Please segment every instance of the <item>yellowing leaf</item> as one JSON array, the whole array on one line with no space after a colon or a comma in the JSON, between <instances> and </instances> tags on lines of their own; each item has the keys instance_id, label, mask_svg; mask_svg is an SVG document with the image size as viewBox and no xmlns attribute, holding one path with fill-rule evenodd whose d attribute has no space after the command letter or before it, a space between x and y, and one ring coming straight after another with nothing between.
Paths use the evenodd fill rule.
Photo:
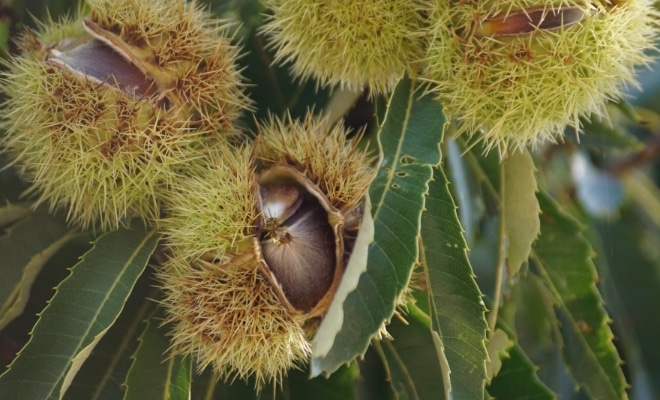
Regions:
<instances>
[{"instance_id":1,"label":"yellowing leaf","mask_svg":"<svg viewBox=\"0 0 660 400\"><path fill-rule=\"evenodd\" d=\"M368 194L365 199L364 210L364 214L352 254L345 271L332 303L327 313L324 318L322 327L315 336L312 342L313 352L317 357L324 357L330 350L334 343L336 336L339 332L343 324L344 317L343 304L348 294L354 290L357 286L361 275L366 271L369 244L373 243L374 233L374 223L371 214L371 205ZM315 364L312 364L312 373L316 375L321 372L314 369Z\"/></svg>"},{"instance_id":2,"label":"yellowing leaf","mask_svg":"<svg viewBox=\"0 0 660 400\"><path fill-rule=\"evenodd\" d=\"M511 276L517 274L524 262L528 259L532 244L538 235L540 230L539 214L540 210L538 201L535 194L537 190L536 179L534 175L535 169L534 163L530 153L526 150L522 152L516 152L508 157L502 164L503 172L503 179L501 192L502 198L503 216L502 220L507 241L507 249L508 271Z\"/></svg>"},{"instance_id":3,"label":"yellowing leaf","mask_svg":"<svg viewBox=\"0 0 660 400\"><path fill-rule=\"evenodd\" d=\"M68 228L64 220L50 215L45 208L41 208L32 213L25 213L25 208L9 205L0 209L0 216L5 222L10 221L15 223L0 240L0 253L2 260L0 264L0 320L0 330L22 313L29 298L30 290L34 281L41 270L51 257L65 245L74 235L74 231Z\"/></svg>"},{"instance_id":4,"label":"yellowing leaf","mask_svg":"<svg viewBox=\"0 0 660 400\"><path fill-rule=\"evenodd\" d=\"M486 364L487 378L487 382L490 383L494 377L498 374L502 366L502 359L508 357L508 351L515 343L509 339L507 333L500 329L496 329L490 336L487 346L489 360Z\"/></svg>"}]
</instances>

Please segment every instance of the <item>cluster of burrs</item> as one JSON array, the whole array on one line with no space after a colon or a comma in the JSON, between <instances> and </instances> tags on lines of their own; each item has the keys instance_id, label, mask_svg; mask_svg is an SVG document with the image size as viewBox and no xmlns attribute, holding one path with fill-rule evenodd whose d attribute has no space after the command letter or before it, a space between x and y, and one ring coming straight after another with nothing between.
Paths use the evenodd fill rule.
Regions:
<instances>
[{"instance_id":1,"label":"cluster of burrs","mask_svg":"<svg viewBox=\"0 0 660 400\"><path fill-rule=\"evenodd\" d=\"M445 114L454 124L451 131L469 135L484 143L487 150L497 149L503 157L509 152L547 142L555 142L563 136L566 125L579 129L581 118L593 115L604 116L607 101L622 98L627 86L635 85L635 69L650 62L657 38L658 14L650 0L366 0L358 2L347 0L264 0L273 10L264 30L272 36L277 60L290 63L292 72L301 78L314 77L323 85L336 85L355 90L367 87L373 93L389 92L406 71L429 82L429 89L443 105Z\"/></svg>"},{"instance_id":2,"label":"cluster of burrs","mask_svg":"<svg viewBox=\"0 0 660 400\"><path fill-rule=\"evenodd\" d=\"M70 222L112 230L136 216L164 231L169 259L157 269L175 354L195 354L200 368L212 365L221 377L254 377L257 385L280 380L288 368L304 363L310 355L310 340L329 305L349 258L364 209L362 202L374 172L373 160L342 127L312 116L300 121L272 119L261 124L255 140L245 139L235 121L251 107L237 63L239 48L234 45L227 25L215 20L196 3L179 0L87 0L87 10L61 22L48 22L21 38L22 54L7 61L0 81L6 97L2 112L0 148L30 185L37 203L67 210ZM272 9L263 31L269 35L278 61L290 63L294 75L330 85L386 95L406 72L426 80L458 132L474 136L501 153L560 138L566 125L578 127L581 117L604 113L605 101L618 98L634 80L635 67L649 63L656 36L657 15L648 0L363 0L263 0Z\"/></svg>"},{"instance_id":3,"label":"cluster of burrs","mask_svg":"<svg viewBox=\"0 0 660 400\"><path fill-rule=\"evenodd\" d=\"M252 108L236 61L240 55L225 24L215 20L197 4L176 0L87 0L88 9L60 22L48 22L21 37L21 54L8 61L1 82L7 98L2 111L4 134L0 144L19 172L30 183L36 202L67 210L70 222L83 226L114 230L136 216L162 230L168 258L156 268L172 344L172 354L194 354L200 370L211 365L222 378L253 378L258 387L270 381L280 381L288 369L305 363L310 355L310 341L335 292L352 249L363 212L363 199L374 173L373 158L356 147L360 135L350 139L344 127L310 115L302 121L271 119L259 125L255 140L249 140L236 125L238 117Z\"/></svg>"}]
</instances>

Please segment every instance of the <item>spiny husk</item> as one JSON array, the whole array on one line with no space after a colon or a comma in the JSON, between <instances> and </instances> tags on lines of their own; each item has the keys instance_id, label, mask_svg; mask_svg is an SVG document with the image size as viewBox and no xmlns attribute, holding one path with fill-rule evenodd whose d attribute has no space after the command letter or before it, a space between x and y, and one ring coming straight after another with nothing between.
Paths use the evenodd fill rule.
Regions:
<instances>
[{"instance_id":1,"label":"spiny husk","mask_svg":"<svg viewBox=\"0 0 660 400\"><path fill-rule=\"evenodd\" d=\"M37 193L37 204L46 203L52 208L63 207L68 209L69 220L84 226L97 224L104 229L116 228L129 217L138 216L150 222L160 214L160 203L176 175L188 169L215 147L224 145L228 137L235 135L234 120L249 106L237 66L238 50L223 33L223 28L194 4L174 0L130 1L95 1L90 1L91 15L66 19L58 23L51 21L44 24L37 33L28 32L22 42L24 53L8 62L8 70L1 75L2 89L8 97L0 113L7 133L2 142L3 151L8 152L23 177L32 182L31 193ZM146 82L154 82L148 91L139 93L124 89L112 79L91 80L86 73L66 68L66 50L99 40L144 74ZM93 60L81 63L92 66ZM59 57L61 63L50 62Z\"/></svg>"},{"instance_id":2,"label":"spiny husk","mask_svg":"<svg viewBox=\"0 0 660 400\"><path fill-rule=\"evenodd\" d=\"M165 322L172 326L171 336L173 354L194 355L200 371L210 365L224 379L253 377L258 388L271 381L280 382L287 370L306 361L312 351L302 327L295 323L274 294L271 287L259 272L254 255L248 252L241 255L226 255L218 259L208 260L184 261L180 258L173 258L165 267L167 271L160 274L163 291L165 295L163 302L169 314Z\"/></svg>"},{"instance_id":3,"label":"spiny husk","mask_svg":"<svg viewBox=\"0 0 660 400\"><path fill-rule=\"evenodd\" d=\"M269 0L265 3L272 8L273 13L266 23L263 30L271 36L276 51L276 62L291 62L291 70L295 76L305 78L314 77L323 85L337 85L358 91L368 86L373 93L389 92L407 69L423 55L422 43L419 39L423 21L420 11L420 2L416 0L365 0L361 1L343 0L328 1L310 0Z\"/></svg>"},{"instance_id":4,"label":"spiny husk","mask_svg":"<svg viewBox=\"0 0 660 400\"><path fill-rule=\"evenodd\" d=\"M374 176L373 159L366 150L357 149L360 134L353 140L348 139L349 132L340 124L334 125L323 118L310 114L302 120L293 120L290 116L283 120L273 118L259 126L259 133L255 145L255 156L262 180L271 180L268 176L277 175L304 188L306 192L317 198L326 210L335 238L336 262L334 278L328 291L311 310L300 310L285 299L283 302L294 316L302 323L310 319L324 315L330 304L342 276L359 227L362 215L362 201L369 185ZM287 298L284 294L287 288L278 284L276 276L270 278L280 298ZM268 263L264 259L262 265L268 267Z\"/></svg>"},{"instance_id":5,"label":"spiny husk","mask_svg":"<svg viewBox=\"0 0 660 400\"><path fill-rule=\"evenodd\" d=\"M177 354L194 353L202 367L212 365L225 378L254 376L258 388L269 381L280 382L287 370L308 362L310 341L339 281L347 258L343 245L346 232L344 212L354 217L374 173L371 158L365 151L359 150L342 127L333 127L319 117L309 117L302 121L280 121L274 118L260 127L260 136L253 144L217 152L206 159L206 164L176 182L168 199L167 215L160 223L166 236L171 257L157 272L165 295L162 301L168 313L168 322L172 327L172 347ZM259 185L271 185L271 178L278 182L283 178L316 198L328 215L326 223L338 240L336 259L338 264L330 289L312 310L298 310L290 304L278 279L265 261L261 250L265 220L260 210ZM354 234L360 223L352 219L349 233Z\"/></svg>"},{"instance_id":6,"label":"spiny husk","mask_svg":"<svg viewBox=\"0 0 660 400\"><path fill-rule=\"evenodd\" d=\"M458 123L458 133L466 133L482 140L488 150L496 147L503 158L508 152L561 139L566 125L579 129L581 118L592 114L604 116L606 101L623 97L626 86L636 85L634 75L636 68L649 63L657 32L657 13L647 0L628 0L616 2L578 0L557 2L549 0L535 2L518 0L450 2L437 0L430 11L432 23L425 76L436 83L436 93L447 115ZM558 15L553 23L545 22L543 29L529 29L529 18L537 26L542 21L541 16Z\"/></svg>"},{"instance_id":7,"label":"spiny husk","mask_svg":"<svg viewBox=\"0 0 660 400\"><path fill-rule=\"evenodd\" d=\"M359 204L374 176L374 158L366 150L357 148L361 134L353 139L348 139L349 133L341 124L333 125L326 119L310 114L303 119L295 121L289 116L283 120L272 117L265 123L259 126L259 136L256 141L255 154L262 169L277 165L287 165L295 168L306 176L327 196L331 205L341 211Z\"/></svg>"},{"instance_id":8,"label":"spiny husk","mask_svg":"<svg viewBox=\"0 0 660 400\"><path fill-rule=\"evenodd\" d=\"M109 40L121 47L140 68L157 82L160 89L175 106L194 109L191 117L200 120L207 135L233 128L233 123L250 102L242 91L241 77L236 62L239 56L238 50L227 36L228 25L212 18L203 9L206 5L178 0L153 0L146 2L131 0L87 0L92 9L88 20L96 24L98 28L113 35Z\"/></svg>"},{"instance_id":9,"label":"spiny husk","mask_svg":"<svg viewBox=\"0 0 660 400\"><path fill-rule=\"evenodd\" d=\"M174 182L173 189L168 196L166 210L167 216L161 220L160 224L169 237L169 244L177 250L177 255L183 258L192 259L208 254L239 253L252 250L252 239L255 233L259 209L256 191L256 176L251 146L233 148L228 146L210 155L208 159L195 170Z\"/></svg>"},{"instance_id":10,"label":"spiny husk","mask_svg":"<svg viewBox=\"0 0 660 400\"><path fill-rule=\"evenodd\" d=\"M226 148L211 155L204 165L176 182L168 199L167 216L160 221L171 253L170 258L157 272L164 295L162 302L169 314L166 322L170 327L173 354L193 354L201 370L210 365L225 379L253 377L257 388L271 381L280 382L287 370L306 361L311 350L305 331L291 316L276 294L271 284L264 276L254 248L259 210L252 147L245 146L237 148Z\"/></svg>"}]
</instances>

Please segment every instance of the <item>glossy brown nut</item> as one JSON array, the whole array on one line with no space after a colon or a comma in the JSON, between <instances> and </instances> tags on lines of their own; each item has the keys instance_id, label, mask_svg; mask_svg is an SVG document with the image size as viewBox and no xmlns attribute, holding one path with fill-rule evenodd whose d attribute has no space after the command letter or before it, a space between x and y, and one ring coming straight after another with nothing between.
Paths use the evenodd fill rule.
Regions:
<instances>
[{"instance_id":1,"label":"glossy brown nut","mask_svg":"<svg viewBox=\"0 0 660 400\"><path fill-rule=\"evenodd\" d=\"M298 310L309 312L324 297L330 288L334 279L336 264L336 245L333 230L328 220L328 213L313 196L304 196L301 190L292 185L279 184L260 187L260 198L265 219L264 229L261 235L261 243L263 258L280 285L289 303Z\"/></svg>"},{"instance_id":2,"label":"glossy brown nut","mask_svg":"<svg viewBox=\"0 0 660 400\"><path fill-rule=\"evenodd\" d=\"M474 35L478 37L485 36L516 36L527 35L539 30L546 31L553 31L567 28L582 21L587 16L592 14L593 12L580 7L563 7L555 9L537 8L521 10L495 16L484 21L475 28Z\"/></svg>"},{"instance_id":3,"label":"glossy brown nut","mask_svg":"<svg viewBox=\"0 0 660 400\"><path fill-rule=\"evenodd\" d=\"M294 185L288 184L270 184L259 187L258 195L261 211L265 219L274 219L281 222L285 221L297 211L302 203L303 197L301 190Z\"/></svg>"},{"instance_id":4,"label":"glossy brown nut","mask_svg":"<svg viewBox=\"0 0 660 400\"><path fill-rule=\"evenodd\" d=\"M66 69L75 74L82 76L91 81L101 84L106 84L120 88L123 92L132 94L139 98L155 94L158 86L133 64L118 56L115 50L98 39L94 39L78 45L63 42L60 46L50 49L45 61Z\"/></svg>"}]
</instances>

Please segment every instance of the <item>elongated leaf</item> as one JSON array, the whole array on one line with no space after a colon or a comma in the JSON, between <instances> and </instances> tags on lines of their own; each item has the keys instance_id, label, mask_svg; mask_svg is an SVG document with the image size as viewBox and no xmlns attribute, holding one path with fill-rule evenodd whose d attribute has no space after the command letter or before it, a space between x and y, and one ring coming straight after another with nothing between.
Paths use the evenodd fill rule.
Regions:
<instances>
[{"instance_id":1,"label":"elongated leaf","mask_svg":"<svg viewBox=\"0 0 660 400\"><path fill-rule=\"evenodd\" d=\"M4 206L0 208L0 227L3 227L20 219L29 215L31 212L29 205L25 205L9 203Z\"/></svg>"},{"instance_id":2,"label":"elongated leaf","mask_svg":"<svg viewBox=\"0 0 660 400\"><path fill-rule=\"evenodd\" d=\"M169 360L169 364L172 365L172 374L169 381L169 390L167 399L172 400L189 400L191 392L192 374L193 367L192 364L192 358L189 356L185 357L177 356Z\"/></svg>"},{"instance_id":3,"label":"elongated leaf","mask_svg":"<svg viewBox=\"0 0 660 400\"><path fill-rule=\"evenodd\" d=\"M189 399L190 391L192 365L190 357L184 357L178 356L167 358L167 352L169 345L169 341L165 334L165 330L158 326L163 317L161 309L157 308L146 322L146 326L139 339L138 349L132 357L133 361L126 380L126 388L125 400L164 399Z\"/></svg>"},{"instance_id":4,"label":"elongated leaf","mask_svg":"<svg viewBox=\"0 0 660 400\"><path fill-rule=\"evenodd\" d=\"M520 346L516 343L512 348L508 350L507 356L501 359L502 364L498 374L494 378L487 390L490 395L497 399L516 400L551 400L556 398L555 394L544 384L541 382L536 373L538 368L528 358ZM510 334L509 339L513 340L514 336Z\"/></svg>"},{"instance_id":5,"label":"elongated leaf","mask_svg":"<svg viewBox=\"0 0 660 400\"><path fill-rule=\"evenodd\" d=\"M517 152L509 156L502 164L503 172L503 186L501 190L504 228L507 240L507 268L510 275L516 275L524 262L528 259L531 249L532 243L538 235L540 227L539 216L540 209L535 194L537 190L536 179L534 173L536 169L530 152L526 150L521 153Z\"/></svg>"},{"instance_id":6,"label":"elongated leaf","mask_svg":"<svg viewBox=\"0 0 660 400\"><path fill-rule=\"evenodd\" d=\"M95 345L117 318L135 282L142 272L158 241L159 235L152 231L140 229L122 229L104 235L97 240L94 246L72 270L71 275L58 286L56 293L42 313L31 334L31 338L7 371L0 378L0 398L13 399L37 398L42 399L56 399L61 397L78 370Z\"/></svg>"},{"instance_id":7,"label":"elongated leaf","mask_svg":"<svg viewBox=\"0 0 660 400\"><path fill-rule=\"evenodd\" d=\"M321 327L314 338L313 345L313 354L326 355L333 345L338 332L342 329L344 315L343 310L343 305L348 295L355 290L359 282L361 275L366 273L368 252L369 246L374 242L374 222L371 213L371 202L368 193L364 200L364 213L352 253L340 285L334 296L331 306L324 319ZM313 362L311 367L314 368Z\"/></svg>"},{"instance_id":8,"label":"elongated leaf","mask_svg":"<svg viewBox=\"0 0 660 400\"><path fill-rule=\"evenodd\" d=\"M487 347L489 359L486 364L487 376L487 381L490 385L491 379L500 372L502 365L502 359L508 357L508 352L514 344L508 337L508 335L502 329L495 329L495 331L490 335Z\"/></svg>"},{"instance_id":9,"label":"elongated leaf","mask_svg":"<svg viewBox=\"0 0 660 400\"><path fill-rule=\"evenodd\" d=\"M380 342L382 360L389 372L390 384L399 399L421 400L428 399L440 399L443 394L449 391L444 386L443 373L441 363L436 353L432 351L434 344L433 334L430 330L428 321L421 321L417 315L409 315L405 317L409 324L405 325L400 321L395 319L387 329L395 340L391 341L386 339Z\"/></svg>"},{"instance_id":10,"label":"elongated leaf","mask_svg":"<svg viewBox=\"0 0 660 400\"><path fill-rule=\"evenodd\" d=\"M73 237L73 231L68 228L64 219L51 216L46 209L41 208L17 222L4 236L0 237L0 277L0 330L15 318L22 313L29 296L30 290L34 280L45 264L57 251ZM11 215L13 213L6 207L2 209Z\"/></svg>"},{"instance_id":11,"label":"elongated leaf","mask_svg":"<svg viewBox=\"0 0 660 400\"><path fill-rule=\"evenodd\" d=\"M398 298L408 283L412 268L418 257L418 238L420 230L420 220L429 181L432 176L432 167L440 161L439 145L444 118L440 104L429 97L420 97L412 80L404 78L397 86L390 102L378 140L381 153L381 163L378 173L369 190L372 205L371 212L375 226L374 241L369 247L366 272L360 275L357 286L340 304L337 296L319 330L336 332L321 342L315 339L313 350L312 373L315 377L324 371L330 373L365 352L370 340L384 322L392 316ZM343 280L338 290L342 291L342 286L354 286L354 282Z\"/></svg>"},{"instance_id":12,"label":"elongated leaf","mask_svg":"<svg viewBox=\"0 0 660 400\"><path fill-rule=\"evenodd\" d=\"M569 140L576 138L582 146L594 147L603 149L604 148L626 149L633 150L640 150L644 145L634 136L623 129L619 127L613 127L607 122L605 122L594 116L589 120L585 119L581 120L584 134L578 136L568 135Z\"/></svg>"},{"instance_id":13,"label":"elongated leaf","mask_svg":"<svg viewBox=\"0 0 660 400\"><path fill-rule=\"evenodd\" d=\"M457 210L466 241L468 245L475 240L476 235L479 229L479 224L484 215L485 209L484 203L481 192L474 175L470 173L467 161L463 154L463 151L454 138L445 137L446 153L444 158L445 162L443 170L452 184L450 188L452 194L456 201L460 206Z\"/></svg>"},{"instance_id":14,"label":"elongated leaf","mask_svg":"<svg viewBox=\"0 0 660 400\"><path fill-rule=\"evenodd\" d=\"M517 400L551 400L557 397L553 391L541 381L537 373L539 369L529 358L519 343L517 337L518 331L514 332L504 320L502 313L500 313L496 324L496 333L505 333L508 340L512 345L508 347L505 355L500 355L501 366L487 387L487 394L496 399ZM539 315L537 319L546 319L547 315L544 311L546 305L538 305L532 310L526 310ZM535 283L541 284L540 280L530 274L521 277L521 282L531 280ZM536 295L537 286L529 285L524 288ZM490 301L486 298L487 307L491 307ZM529 330L524 330L525 335L530 334ZM544 292L548 291L543 287L539 287ZM527 302L529 300L526 296L523 301ZM548 368L547 364L542 367ZM553 307L549 304L548 308ZM531 299L537 301L540 299ZM531 351L539 350L537 348Z\"/></svg>"},{"instance_id":15,"label":"elongated leaf","mask_svg":"<svg viewBox=\"0 0 660 400\"><path fill-rule=\"evenodd\" d=\"M103 337L74 379L64 396L64 400L77 400L81 399L90 400L116 399L123 398L126 392L126 378L132 364L132 357L135 353L139 344L139 338L144 329L144 323L156 306L153 300L157 292L153 287L153 278L147 269L137 281L117 320Z\"/></svg>"},{"instance_id":16,"label":"elongated leaf","mask_svg":"<svg viewBox=\"0 0 660 400\"><path fill-rule=\"evenodd\" d=\"M590 245L581 233L582 229L578 222L559 210L556 204L542 193L538 197L543 213L541 219L541 235L535 244L533 258L542 278L555 298L557 315L562 324L563 356L570 372L577 383L585 388L592 398L615 399L626 398L626 383L621 367L621 360L612 342L613 335L608 324L609 318L603 306L602 298L596 287L597 273L591 259L593 251Z\"/></svg>"},{"instance_id":17,"label":"elongated leaf","mask_svg":"<svg viewBox=\"0 0 660 400\"><path fill-rule=\"evenodd\" d=\"M453 399L470 399L483 398L483 389L486 377L485 362L489 358L485 347L487 327L485 316L486 310L482 300L482 295L474 279L474 275L467 257L467 248L456 212L456 207L450 194L447 180L442 169L435 169L434 174L434 181L430 184L422 226L422 238L424 246L424 257L422 261L426 265L432 328L439 335L450 370L451 391Z\"/></svg>"},{"instance_id":18,"label":"elongated leaf","mask_svg":"<svg viewBox=\"0 0 660 400\"><path fill-rule=\"evenodd\" d=\"M312 397L315 400L353 400L358 399L354 385L355 380L359 378L359 370L356 363L351 363L350 365L344 366L327 378L322 376L313 379L309 379L309 373L302 371L291 371L283 384L282 390L277 392L277 399L288 400L306 400ZM266 400L272 398L272 396L262 395L261 399Z\"/></svg>"},{"instance_id":19,"label":"elongated leaf","mask_svg":"<svg viewBox=\"0 0 660 400\"><path fill-rule=\"evenodd\" d=\"M601 253L608 261L610 277L609 282L616 289L610 292L610 305L614 303L619 305L619 317L615 322L621 322L620 326L628 329L619 331L627 354L626 363L631 371L637 372L638 379L643 376L640 370L636 371L631 359L638 358L649 379L652 393L649 398L660 398L660 380L653 377L660 377L660 347L657 342L660 335L660 322L657 305L660 305L660 261L654 253L660 246L660 237L650 235L635 223L636 219L627 211L619 221L600 222L598 228L602 237L602 247L606 250ZM638 393L645 389L631 381L633 393L638 394L637 398L642 398Z\"/></svg>"}]
</instances>

